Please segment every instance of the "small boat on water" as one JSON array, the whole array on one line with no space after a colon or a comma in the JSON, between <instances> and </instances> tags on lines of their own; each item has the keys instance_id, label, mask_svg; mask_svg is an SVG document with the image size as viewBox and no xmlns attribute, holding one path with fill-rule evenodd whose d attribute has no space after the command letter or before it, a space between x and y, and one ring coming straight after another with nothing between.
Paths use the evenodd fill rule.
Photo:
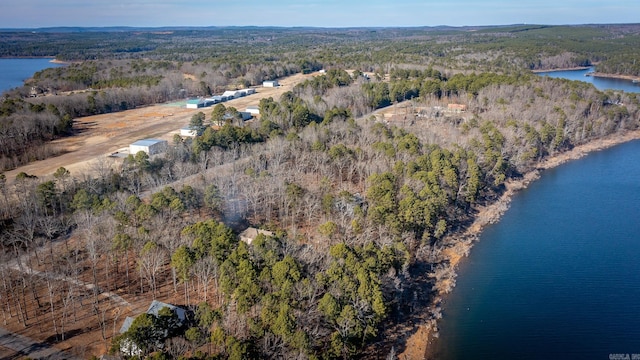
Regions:
<instances>
[{"instance_id":1,"label":"small boat on water","mask_svg":"<svg viewBox=\"0 0 640 360\"><path fill-rule=\"evenodd\" d=\"M640 83L640 80L639 79L635 79L631 81L633 82L632 83L636 84Z\"/></svg>"}]
</instances>

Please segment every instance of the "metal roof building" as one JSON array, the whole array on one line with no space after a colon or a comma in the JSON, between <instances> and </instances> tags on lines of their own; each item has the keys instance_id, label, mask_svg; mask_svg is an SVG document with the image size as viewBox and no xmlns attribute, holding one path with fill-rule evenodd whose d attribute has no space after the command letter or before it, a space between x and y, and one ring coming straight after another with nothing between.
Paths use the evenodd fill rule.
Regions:
<instances>
[{"instance_id":1,"label":"metal roof building","mask_svg":"<svg viewBox=\"0 0 640 360\"><path fill-rule=\"evenodd\" d=\"M245 111L253 115L258 115L260 114L259 107L257 106L248 106Z\"/></svg>"},{"instance_id":2,"label":"metal roof building","mask_svg":"<svg viewBox=\"0 0 640 360\"><path fill-rule=\"evenodd\" d=\"M129 149L129 154L134 155L141 151L145 152L149 155L153 155L164 152L168 146L168 141L159 139L142 139L130 144Z\"/></svg>"},{"instance_id":3,"label":"metal roof building","mask_svg":"<svg viewBox=\"0 0 640 360\"><path fill-rule=\"evenodd\" d=\"M193 128L189 125L186 126L181 128L180 131L180 135L186 137L196 137L198 134L198 130L195 128Z\"/></svg>"},{"instance_id":4,"label":"metal roof building","mask_svg":"<svg viewBox=\"0 0 640 360\"><path fill-rule=\"evenodd\" d=\"M253 116L250 112L242 111L240 111L238 112L244 122L245 121L250 120ZM226 121L228 120L232 120L235 118L229 113L225 113L222 118L222 119Z\"/></svg>"},{"instance_id":5,"label":"metal roof building","mask_svg":"<svg viewBox=\"0 0 640 360\"><path fill-rule=\"evenodd\" d=\"M186 104L186 108L197 109L205 106L205 102L201 99L189 99Z\"/></svg>"},{"instance_id":6,"label":"metal roof building","mask_svg":"<svg viewBox=\"0 0 640 360\"><path fill-rule=\"evenodd\" d=\"M240 97L241 96L239 91L226 91L221 95L224 97L226 96L229 100Z\"/></svg>"},{"instance_id":7,"label":"metal roof building","mask_svg":"<svg viewBox=\"0 0 640 360\"><path fill-rule=\"evenodd\" d=\"M151 314L158 317L159 312L162 308L166 307L173 311L177 316L181 323L186 320L186 310L180 307L170 304L162 302L155 300L153 300L146 312L147 314ZM134 319L133 317L127 317L124 322L119 331L121 334L127 331L130 327Z\"/></svg>"}]
</instances>

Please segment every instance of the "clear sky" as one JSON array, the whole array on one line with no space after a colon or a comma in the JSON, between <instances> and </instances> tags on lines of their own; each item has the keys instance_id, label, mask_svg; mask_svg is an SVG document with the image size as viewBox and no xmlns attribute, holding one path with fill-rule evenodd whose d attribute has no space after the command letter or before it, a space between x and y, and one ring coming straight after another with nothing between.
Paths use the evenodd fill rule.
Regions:
<instances>
[{"instance_id":1,"label":"clear sky","mask_svg":"<svg viewBox=\"0 0 640 360\"><path fill-rule=\"evenodd\" d=\"M232 25L341 27L364 26L430 26L443 25L460 26L469 25L544 24L631 23L640 22L640 0L492 0L479 1L465 0L402 0L398 1L362 0L308 0L304 1L282 0L192 0L188 1L176 0L0 0L0 28L24 28L62 26L227 26Z\"/></svg>"}]
</instances>

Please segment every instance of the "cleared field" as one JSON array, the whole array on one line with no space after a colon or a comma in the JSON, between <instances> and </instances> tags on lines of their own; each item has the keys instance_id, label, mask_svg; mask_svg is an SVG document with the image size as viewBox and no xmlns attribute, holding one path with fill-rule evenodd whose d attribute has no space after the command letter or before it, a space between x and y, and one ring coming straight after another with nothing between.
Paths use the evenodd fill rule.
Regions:
<instances>
[{"instance_id":1,"label":"cleared field","mask_svg":"<svg viewBox=\"0 0 640 360\"><path fill-rule=\"evenodd\" d=\"M202 111L209 117L212 108L186 109L183 101L171 103L154 105L122 112L98 115L75 119L74 128L78 133L73 136L57 140L52 143L65 150L64 154L56 157L28 164L5 173L8 182L13 182L18 173L23 172L40 177L52 174L60 167L65 167L75 176L90 171L92 160L108 155L119 150L140 139L149 138L171 139L178 129L188 124L192 116L196 113ZM225 102L226 107L232 106L243 112L247 106L257 106L261 99L271 97L278 99L284 92L292 90L295 85L310 77L317 76L318 72L310 74L297 74L278 80L280 86L276 88L257 88L255 94Z\"/></svg>"}]
</instances>

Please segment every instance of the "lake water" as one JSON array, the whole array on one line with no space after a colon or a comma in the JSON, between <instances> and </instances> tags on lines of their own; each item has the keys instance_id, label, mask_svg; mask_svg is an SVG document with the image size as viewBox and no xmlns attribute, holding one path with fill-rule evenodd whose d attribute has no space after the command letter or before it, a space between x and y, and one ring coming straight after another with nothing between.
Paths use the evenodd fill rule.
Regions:
<instances>
[{"instance_id":1,"label":"lake water","mask_svg":"<svg viewBox=\"0 0 640 360\"><path fill-rule=\"evenodd\" d=\"M24 80L28 79L36 72L47 68L64 66L60 64L50 63L51 59L46 59L38 58L36 59L0 59L0 93L23 85Z\"/></svg>"},{"instance_id":2,"label":"lake water","mask_svg":"<svg viewBox=\"0 0 640 360\"><path fill-rule=\"evenodd\" d=\"M605 90L609 89L622 90L626 92L640 92L640 83L634 83L629 80L615 79L586 76L584 75L594 70L594 68L590 68L585 70L554 71L548 72L536 73L541 76L548 76L554 78L562 78L587 82L593 84L598 90Z\"/></svg>"},{"instance_id":3,"label":"lake water","mask_svg":"<svg viewBox=\"0 0 640 360\"><path fill-rule=\"evenodd\" d=\"M591 154L586 157L544 172L541 178L514 197L511 206L499 223L486 228L470 255L460 266L457 286L446 300L439 339L436 344L438 359L609 359L610 354L640 354L640 140Z\"/></svg>"}]
</instances>

